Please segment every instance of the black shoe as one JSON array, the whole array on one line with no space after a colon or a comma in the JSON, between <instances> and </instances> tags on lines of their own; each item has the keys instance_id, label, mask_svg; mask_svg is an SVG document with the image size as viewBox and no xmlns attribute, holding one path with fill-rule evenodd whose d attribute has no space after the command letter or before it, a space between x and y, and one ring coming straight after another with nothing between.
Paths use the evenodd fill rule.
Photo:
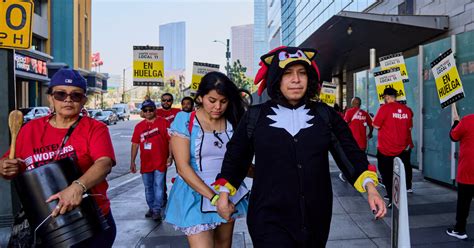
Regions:
<instances>
[{"instance_id":1,"label":"black shoe","mask_svg":"<svg viewBox=\"0 0 474 248\"><path fill-rule=\"evenodd\" d=\"M448 228L446 231L447 234L453 237L455 237L462 240L467 239L468 237L466 233L467 232L459 232L454 230L456 229L452 228Z\"/></svg>"},{"instance_id":2,"label":"black shoe","mask_svg":"<svg viewBox=\"0 0 474 248\"><path fill-rule=\"evenodd\" d=\"M145 215L146 218L151 218L153 214L150 208Z\"/></svg>"},{"instance_id":3,"label":"black shoe","mask_svg":"<svg viewBox=\"0 0 474 248\"><path fill-rule=\"evenodd\" d=\"M154 221L161 222L162 218L161 214L159 213L153 213L152 216L152 218Z\"/></svg>"}]
</instances>

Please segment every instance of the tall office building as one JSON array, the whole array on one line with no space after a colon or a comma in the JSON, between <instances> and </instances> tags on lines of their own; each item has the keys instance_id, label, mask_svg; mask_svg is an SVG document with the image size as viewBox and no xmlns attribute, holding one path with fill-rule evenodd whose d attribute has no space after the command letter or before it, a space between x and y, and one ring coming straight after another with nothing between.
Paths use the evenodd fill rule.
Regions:
<instances>
[{"instance_id":1,"label":"tall office building","mask_svg":"<svg viewBox=\"0 0 474 248\"><path fill-rule=\"evenodd\" d=\"M90 70L91 46L91 0L63 0L61 1L50 1L51 7L51 28L52 32L51 39L51 44L52 54L54 58L54 62L63 62L75 69Z\"/></svg>"},{"instance_id":2,"label":"tall office building","mask_svg":"<svg viewBox=\"0 0 474 248\"><path fill-rule=\"evenodd\" d=\"M255 74L260 67L259 65L260 57L269 51L268 39L267 18L268 14L267 9L267 0L254 0L254 29L253 31L254 37L253 36L254 49L253 69Z\"/></svg>"},{"instance_id":3,"label":"tall office building","mask_svg":"<svg viewBox=\"0 0 474 248\"><path fill-rule=\"evenodd\" d=\"M254 42L253 44L254 36L254 24L249 24L245 25L235 26L231 27L231 50L232 62L239 60L242 66L247 68L245 75L250 78L254 78Z\"/></svg>"},{"instance_id":4,"label":"tall office building","mask_svg":"<svg viewBox=\"0 0 474 248\"><path fill-rule=\"evenodd\" d=\"M164 47L164 65L165 71L173 71L180 70L185 71L186 40L186 27L185 22L173 22L175 23L170 23L159 26L159 44Z\"/></svg>"},{"instance_id":5,"label":"tall office building","mask_svg":"<svg viewBox=\"0 0 474 248\"><path fill-rule=\"evenodd\" d=\"M281 10L282 10L281 6L282 4L281 0L269 0L271 1L267 1L267 6L268 14L267 18L268 38L268 42L270 49L272 49L281 45L282 45L282 35L281 31L282 19Z\"/></svg>"}]
</instances>

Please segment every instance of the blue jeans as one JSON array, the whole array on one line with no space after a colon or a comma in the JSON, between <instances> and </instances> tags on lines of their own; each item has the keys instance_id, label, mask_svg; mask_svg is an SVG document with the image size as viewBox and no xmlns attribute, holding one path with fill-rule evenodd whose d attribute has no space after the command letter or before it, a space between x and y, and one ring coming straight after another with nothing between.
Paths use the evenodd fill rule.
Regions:
<instances>
[{"instance_id":1,"label":"blue jeans","mask_svg":"<svg viewBox=\"0 0 474 248\"><path fill-rule=\"evenodd\" d=\"M142 173L142 177L145 188L145 195L147 204L150 210L154 213L161 213L163 201L165 177L165 172L160 172L159 170L155 170L155 171L147 173Z\"/></svg>"}]
</instances>

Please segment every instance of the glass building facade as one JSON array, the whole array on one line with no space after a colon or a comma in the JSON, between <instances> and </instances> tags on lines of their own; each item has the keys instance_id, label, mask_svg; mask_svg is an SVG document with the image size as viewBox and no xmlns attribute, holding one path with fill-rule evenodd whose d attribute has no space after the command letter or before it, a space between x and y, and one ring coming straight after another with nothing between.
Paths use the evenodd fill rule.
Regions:
<instances>
[{"instance_id":1,"label":"glass building facade","mask_svg":"<svg viewBox=\"0 0 474 248\"><path fill-rule=\"evenodd\" d=\"M268 38L268 29L266 28L267 20L267 0L254 0L254 25L253 36L254 42L253 40L254 45L253 62L254 73L256 73L260 67L259 64L260 60L260 56L261 56L269 51Z\"/></svg>"},{"instance_id":2,"label":"glass building facade","mask_svg":"<svg viewBox=\"0 0 474 248\"><path fill-rule=\"evenodd\" d=\"M177 22L173 23L170 23L159 26L159 44L164 47L164 65L165 71L172 71L185 70L186 39L186 27L185 22Z\"/></svg>"}]
</instances>

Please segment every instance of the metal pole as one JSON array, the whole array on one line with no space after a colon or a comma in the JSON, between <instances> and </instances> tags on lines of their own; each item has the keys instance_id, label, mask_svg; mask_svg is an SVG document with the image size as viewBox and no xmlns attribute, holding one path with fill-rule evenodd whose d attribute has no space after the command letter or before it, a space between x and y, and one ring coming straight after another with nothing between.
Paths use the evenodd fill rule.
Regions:
<instances>
[{"instance_id":1,"label":"metal pole","mask_svg":"<svg viewBox=\"0 0 474 248\"><path fill-rule=\"evenodd\" d=\"M230 39L226 39L226 56L227 64L226 68L227 76L230 76L230 59L231 55L230 50Z\"/></svg>"},{"instance_id":2,"label":"metal pole","mask_svg":"<svg viewBox=\"0 0 474 248\"><path fill-rule=\"evenodd\" d=\"M122 87L123 87L122 99L122 103L125 103L125 70L126 70L124 67L123 72L123 83Z\"/></svg>"}]
</instances>

